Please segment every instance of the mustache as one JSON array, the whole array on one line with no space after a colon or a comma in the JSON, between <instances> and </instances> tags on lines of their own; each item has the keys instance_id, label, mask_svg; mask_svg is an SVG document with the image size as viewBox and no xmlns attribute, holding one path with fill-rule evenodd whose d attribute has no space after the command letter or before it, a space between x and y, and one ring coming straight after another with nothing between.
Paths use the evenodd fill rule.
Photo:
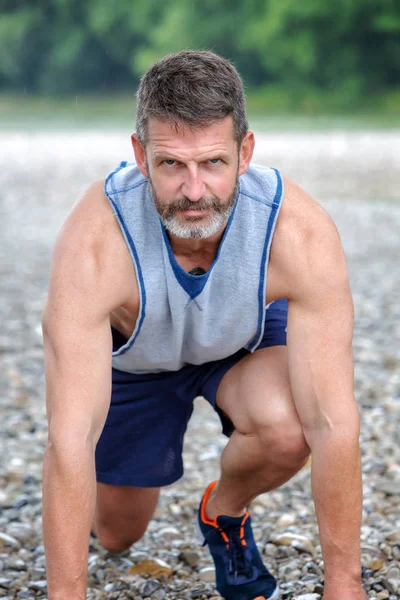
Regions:
<instances>
[{"instance_id":1,"label":"mustache","mask_svg":"<svg viewBox=\"0 0 400 600\"><path fill-rule=\"evenodd\" d=\"M172 201L168 206L163 209L163 216L168 217L172 217L179 211L184 211L195 210L199 211L212 209L216 213L221 213L224 209L224 205L218 198L210 196L212 197L201 197L198 201L194 202L185 197Z\"/></svg>"}]
</instances>

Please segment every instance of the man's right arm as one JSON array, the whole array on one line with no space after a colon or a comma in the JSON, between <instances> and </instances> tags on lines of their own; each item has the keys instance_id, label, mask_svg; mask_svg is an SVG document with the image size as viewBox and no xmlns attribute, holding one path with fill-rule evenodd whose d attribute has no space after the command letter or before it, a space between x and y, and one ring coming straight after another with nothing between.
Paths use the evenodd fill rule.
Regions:
<instances>
[{"instance_id":1,"label":"man's right arm","mask_svg":"<svg viewBox=\"0 0 400 600\"><path fill-rule=\"evenodd\" d=\"M111 268L110 253L115 235L113 216L99 194L99 190L95 186L86 195L67 220L56 244L51 271L49 294L43 317L47 385L46 402L49 430L43 470L43 529L47 566L48 600L70 600L86 598L88 542L95 510L96 488L95 465L95 448L106 419L111 393L111 358L112 344L109 319L110 311L123 302L123 291L115 274L119 269Z\"/></svg>"}]
</instances>

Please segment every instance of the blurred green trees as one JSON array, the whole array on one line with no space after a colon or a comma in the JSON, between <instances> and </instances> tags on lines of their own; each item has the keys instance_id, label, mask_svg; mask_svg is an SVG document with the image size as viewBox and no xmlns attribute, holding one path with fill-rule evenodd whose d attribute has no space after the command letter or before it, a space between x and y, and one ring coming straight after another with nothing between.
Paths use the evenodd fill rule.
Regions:
<instances>
[{"instance_id":1,"label":"blurred green trees","mask_svg":"<svg viewBox=\"0 0 400 600\"><path fill-rule=\"evenodd\" d=\"M135 88L139 77L149 65L163 55L183 48L210 49L232 60L241 72L247 86L253 89L286 89L289 103L301 98L303 103L328 100L331 104L348 105L367 95L371 96L400 88L400 0L163 0L0 0L0 89L40 93L70 93L86 91L111 92Z\"/></svg>"}]
</instances>

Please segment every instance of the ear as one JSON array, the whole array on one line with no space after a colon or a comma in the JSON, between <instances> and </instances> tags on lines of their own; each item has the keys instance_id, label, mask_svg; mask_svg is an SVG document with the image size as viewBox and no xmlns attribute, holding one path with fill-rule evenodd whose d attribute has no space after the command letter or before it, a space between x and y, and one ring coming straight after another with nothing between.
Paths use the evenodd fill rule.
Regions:
<instances>
[{"instance_id":1,"label":"ear","mask_svg":"<svg viewBox=\"0 0 400 600\"><path fill-rule=\"evenodd\" d=\"M239 155L239 175L241 175L247 171L253 155L255 143L254 132L248 131L245 136L241 144Z\"/></svg>"},{"instance_id":2,"label":"ear","mask_svg":"<svg viewBox=\"0 0 400 600\"><path fill-rule=\"evenodd\" d=\"M131 141L135 157L136 163L141 173L147 178L148 178L146 159L146 154L145 149L139 139L136 133L131 134Z\"/></svg>"}]
</instances>

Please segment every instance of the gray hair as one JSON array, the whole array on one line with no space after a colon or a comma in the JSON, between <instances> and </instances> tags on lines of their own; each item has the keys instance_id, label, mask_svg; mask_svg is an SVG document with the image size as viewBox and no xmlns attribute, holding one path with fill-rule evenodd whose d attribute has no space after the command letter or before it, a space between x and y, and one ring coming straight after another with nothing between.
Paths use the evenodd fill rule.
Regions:
<instances>
[{"instance_id":1,"label":"gray hair","mask_svg":"<svg viewBox=\"0 0 400 600\"><path fill-rule=\"evenodd\" d=\"M235 139L240 143L248 129L242 79L233 65L227 60L209 51L184 50L164 57L152 66L142 77L136 96L136 132L142 144L146 144L149 118L171 122L177 127L182 124L195 128L207 126L228 116L232 116Z\"/></svg>"}]
</instances>

